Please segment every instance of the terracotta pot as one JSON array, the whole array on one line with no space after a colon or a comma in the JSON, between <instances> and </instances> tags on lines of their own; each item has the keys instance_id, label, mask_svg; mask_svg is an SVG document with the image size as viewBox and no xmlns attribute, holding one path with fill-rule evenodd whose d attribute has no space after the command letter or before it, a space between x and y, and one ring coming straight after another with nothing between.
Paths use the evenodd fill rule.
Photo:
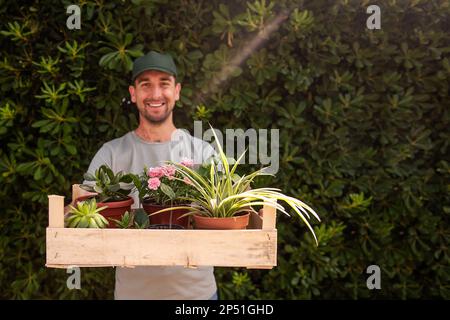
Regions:
<instances>
[{"instance_id":1,"label":"terracotta pot","mask_svg":"<svg viewBox=\"0 0 450 320\"><path fill-rule=\"evenodd\" d=\"M189 216L184 217L182 218L178 218L189 212L189 210L183 209L178 209L176 210L172 210L172 218L170 221L171 212L169 211L154 215L149 217L151 225L170 224L175 225L179 225L185 228L188 228L189 222ZM170 208L170 206L153 204L151 203L147 203L143 202L143 208L150 216L150 214L166 208Z\"/></svg>"},{"instance_id":2,"label":"terracotta pot","mask_svg":"<svg viewBox=\"0 0 450 320\"><path fill-rule=\"evenodd\" d=\"M249 221L250 212L243 212L231 217L222 218L208 217L197 214L193 214L193 219L195 223L195 229L211 229L216 230L239 229L246 229L247 225L248 225Z\"/></svg>"},{"instance_id":3,"label":"terracotta pot","mask_svg":"<svg viewBox=\"0 0 450 320\"><path fill-rule=\"evenodd\" d=\"M131 213L131 206L134 202L133 198L129 197L127 200L111 202L97 202L97 207L106 207L108 208L101 211L100 210L100 214L104 216L109 222L108 228L117 228L116 223L111 219L121 220L123 214L127 211ZM80 201L83 201L94 197L92 194L87 196L83 196L75 200L75 204Z\"/></svg>"}]
</instances>

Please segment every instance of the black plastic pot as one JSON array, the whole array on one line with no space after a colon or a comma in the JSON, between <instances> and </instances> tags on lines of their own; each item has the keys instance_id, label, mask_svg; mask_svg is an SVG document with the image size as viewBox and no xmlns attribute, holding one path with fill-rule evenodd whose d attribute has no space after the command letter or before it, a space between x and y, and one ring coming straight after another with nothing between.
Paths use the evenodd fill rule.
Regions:
<instances>
[{"instance_id":1,"label":"black plastic pot","mask_svg":"<svg viewBox=\"0 0 450 320\"><path fill-rule=\"evenodd\" d=\"M175 224L153 224L148 227L148 229L186 229L183 226Z\"/></svg>"}]
</instances>

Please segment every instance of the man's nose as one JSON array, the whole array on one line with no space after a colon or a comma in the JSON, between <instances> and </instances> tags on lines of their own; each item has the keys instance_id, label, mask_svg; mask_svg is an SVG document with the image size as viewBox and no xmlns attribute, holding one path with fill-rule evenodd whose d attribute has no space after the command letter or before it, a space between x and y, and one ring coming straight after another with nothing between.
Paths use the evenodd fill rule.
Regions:
<instances>
[{"instance_id":1,"label":"man's nose","mask_svg":"<svg viewBox=\"0 0 450 320\"><path fill-rule=\"evenodd\" d=\"M156 99L158 99L162 97L162 92L161 88L160 88L156 86L154 87L152 87L149 93L149 98Z\"/></svg>"}]
</instances>

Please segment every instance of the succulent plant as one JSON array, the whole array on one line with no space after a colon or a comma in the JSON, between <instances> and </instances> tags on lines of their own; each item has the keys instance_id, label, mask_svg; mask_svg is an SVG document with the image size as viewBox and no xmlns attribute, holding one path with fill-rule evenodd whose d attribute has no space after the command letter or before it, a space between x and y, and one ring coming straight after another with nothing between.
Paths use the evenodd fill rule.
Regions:
<instances>
[{"instance_id":1,"label":"succulent plant","mask_svg":"<svg viewBox=\"0 0 450 320\"><path fill-rule=\"evenodd\" d=\"M107 227L109 223L107 219L100 214L99 212L107 208L105 207L101 207L97 208L97 203L95 198L94 198L78 202L76 207L70 206L69 216L66 220L67 226L73 228L103 228Z\"/></svg>"},{"instance_id":2,"label":"succulent plant","mask_svg":"<svg viewBox=\"0 0 450 320\"><path fill-rule=\"evenodd\" d=\"M115 222L118 228L126 229L127 228L131 227L133 224L133 215L126 211L122 216L120 220L114 219L110 219Z\"/></svg>"}]
</instances>

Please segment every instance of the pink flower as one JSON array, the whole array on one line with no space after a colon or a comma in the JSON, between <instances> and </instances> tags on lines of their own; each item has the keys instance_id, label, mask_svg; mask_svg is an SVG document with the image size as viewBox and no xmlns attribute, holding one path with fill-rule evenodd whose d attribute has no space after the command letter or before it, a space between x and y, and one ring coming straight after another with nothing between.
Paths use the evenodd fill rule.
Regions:
<instances>
[{"instance_id":1,"label":"pink flower","mask_svg":"<svg viewBox=\"0 0 450 320\"><path fill-rule=\"evenodd\" d=\"M152 167L148 169L147 175L151 178L160 178L164 176L164 169L161 167Z\"/></svg>"},{"instance_id":2,"label":"pink flower","mask_svg":"<svg viewBox=\"0 0 450 320\"><path fill-rule=\"evenodd\" d=\"M192 185L192 181L188 178L186 177L185 176L183 180L186 184L191 185Z\"/></svg>"},{"instance_id":3,"label":"pink flower","mask_svg":"<svg viewBox=\"0 0 450 320\"><path fill-rule=\"evenodd\" d=\"M181 161L181 165L182 165L189 168L193 168L194 164L193 160L191 159L185 158Z\"/></svg>"},{"instance_id":4,"label":"pink flower","mask_svg":"<svg viewBox=\"0 0 450 320\"><path fill-rule=\"evenodd\" d=\"M175 175L176 170L175 166L171 165L167 165L162 168L165 176L169 178L169 180L172 180L174 175Z\"/></svg>"},{"instance_id":5,"label":"pink flower","mask_svg":"<svg viewBox=\"0 0 450 320\"><path fill-rule=\"evenodd\" d=\"M149 189L153 190L157 190L159 187L161 183L159 179L160 178L155 177L148 179L148 185Z\"/></svg>"}]
</instances>

